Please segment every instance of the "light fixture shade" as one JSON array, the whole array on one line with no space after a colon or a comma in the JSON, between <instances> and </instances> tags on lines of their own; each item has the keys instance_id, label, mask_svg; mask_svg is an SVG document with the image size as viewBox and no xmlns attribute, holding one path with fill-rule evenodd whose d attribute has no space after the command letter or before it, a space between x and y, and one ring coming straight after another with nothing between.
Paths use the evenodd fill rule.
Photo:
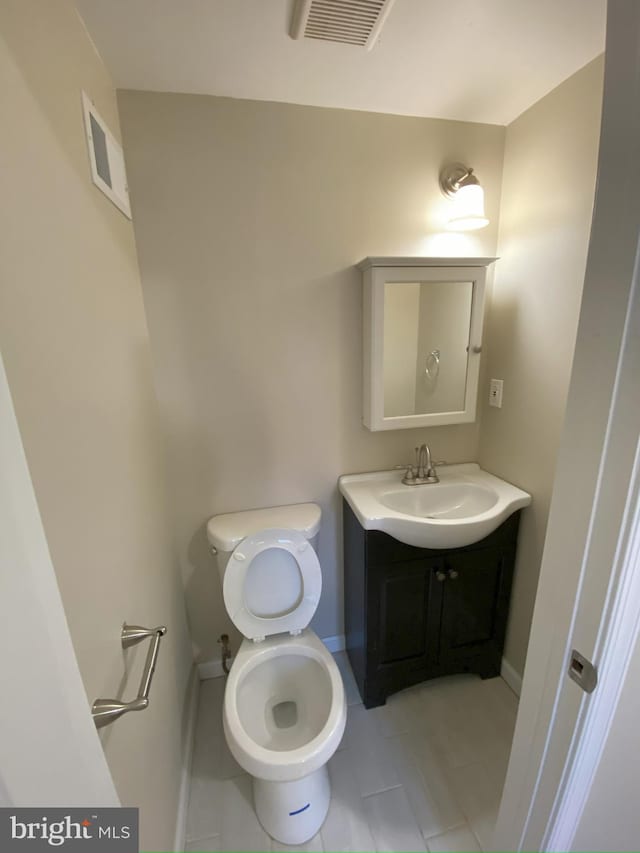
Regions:
<instances>
[{"instance_id":1,"label":"light fixture shade","mask_svg":"<svg viewBox=\"0 0 640 853\"><path fill-rule=\"evenodd\" d=\"M464 231L480 229L488 225L489 221L485 214L484 205L484 191L481 185L476 182L461 186L453 195L453 209L447 225L449 230Z\"/></svg>"}]
</instances>

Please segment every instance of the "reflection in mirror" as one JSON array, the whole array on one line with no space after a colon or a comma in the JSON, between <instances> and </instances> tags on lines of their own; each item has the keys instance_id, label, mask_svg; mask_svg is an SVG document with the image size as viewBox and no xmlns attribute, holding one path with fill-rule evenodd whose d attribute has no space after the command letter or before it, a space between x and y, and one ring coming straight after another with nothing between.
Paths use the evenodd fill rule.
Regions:
<instances>
[{"instance_id":1,"label":"reflection in mirror","mask_svg":"<svg viewBox=\"0 0 640 853\"><path fill-rule=\"evenodd\" d=\"M393 417L441 412L452 412L464 409L473 286L473 282L384 282L384 331L383 354L384 392L384 417Z\"/></svg>"}]
</instances>

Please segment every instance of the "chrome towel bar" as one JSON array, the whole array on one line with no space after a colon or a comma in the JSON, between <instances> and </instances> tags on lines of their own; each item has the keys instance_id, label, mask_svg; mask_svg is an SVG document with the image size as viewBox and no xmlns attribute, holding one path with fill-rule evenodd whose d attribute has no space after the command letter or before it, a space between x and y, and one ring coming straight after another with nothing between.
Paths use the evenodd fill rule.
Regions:
<instances>
[{"instance_id":1,"label":"chrome towel bar","mask_svg":"<svg viewBox=\"0 0 640 853\"><path fill-rule=\"evenodd\" d=\"M166 632L166 626L161 626L151 629L124 623L121 634L121 642L124 649L129 648L147 638L153 638L149 648L137 697L129 703L111 699L98 699L94 701L91 711L94 722L97 728L101 728L111 723L127 712L144 710L149 704L149 693L158 653L160 641Z\"/></svg>"}]
</instances>

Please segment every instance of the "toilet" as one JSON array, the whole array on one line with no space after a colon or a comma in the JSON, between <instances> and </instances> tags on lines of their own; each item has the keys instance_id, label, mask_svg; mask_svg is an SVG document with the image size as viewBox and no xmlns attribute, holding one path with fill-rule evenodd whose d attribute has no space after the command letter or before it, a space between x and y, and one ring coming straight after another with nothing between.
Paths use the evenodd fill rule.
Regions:
<instances>
[{"instance_id":1,"label":"toilet","mask_svg":"<svg viewBox=\"0 0 640 853\"><path fill-rule=\"evenodd\" d=\"M207 532L222 580L224 603L230 618L245 638L234 658L226 683L223 707L224 732L229 749L240 766L253 777L254 806L262 827L276 840L285 844L301 844L312 838L320 828L329 809L330 789L327 763L339 745L346 723L346 700L341 676L333 657L309 625L321 598L322 574L315 547L321 519L321 508L313 502L216 516L207 524Z\"/></svg>"}]
</instances>

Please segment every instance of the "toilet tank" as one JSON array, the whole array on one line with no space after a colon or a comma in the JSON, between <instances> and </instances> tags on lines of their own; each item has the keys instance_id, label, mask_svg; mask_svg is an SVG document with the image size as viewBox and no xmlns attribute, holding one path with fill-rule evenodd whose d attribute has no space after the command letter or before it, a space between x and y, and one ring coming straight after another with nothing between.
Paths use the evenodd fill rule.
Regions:
<instances>
[{"instance_id":1,"label":"toilet tank","mask_svg":"<svg viewBox=\"0 0 640 853\"><path fill-rule=\"evenodd\" d=\"M296 531L304 535L316 551L317 539L321 518L321 509L315 502L237 512L215 516L207 523L207 537L217 559L218 570L222 581L233 550L247 537L266 529L282 528Z\"/></svg>"}]
</instances>

